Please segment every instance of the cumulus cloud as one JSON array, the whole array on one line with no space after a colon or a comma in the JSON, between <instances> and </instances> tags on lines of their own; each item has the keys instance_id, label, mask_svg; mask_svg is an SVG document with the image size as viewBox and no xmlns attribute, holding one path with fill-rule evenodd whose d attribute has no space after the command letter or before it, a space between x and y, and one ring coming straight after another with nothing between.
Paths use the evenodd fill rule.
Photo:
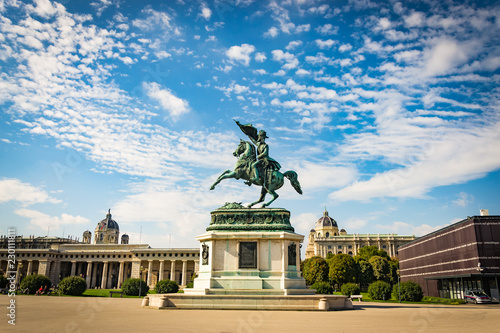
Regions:
<instances>
[{"instance_id":1,"label":"cumulus cloud","mask_svg":"<svg viewBox=\"0 0 500 333\"><path fill-rule=\"evenodd\" d=\"M229 48L226 52L226 55L229 59L234 60L243 64L248 67L251 59L250 55L255 51L255 47L252 45L247 44L243 44L240 46L233 46Z\"/></svg>"},{"instance_id":2,"label":"cumulus cloud","mask_svg":"<svg viewBox=\"0 0 500 333\"><path fill-rule=\"evenodd\" d=\"M28 183L24 183L17 179L2 178L4 179L0 179L0 202L16 201L20 203L25 206L34 204L39 203L60 203L61 200L54 198L49 195L43 190Z\"/></svg>"},{"instance_id":3,"label":"cumulus cloud","mask_svg":"<svg viewBox=\"0 0 500 333\"><path fill-rule=\"evenodd\" d=\"M281 51L283 50L272 50L273 60L281 62L284 62L284 65L282 67L283 69L287 69L287 70L296 68L298 66L299 62L297 58L293 54L286 52Z\"/></svg>"},{"instance_id":4,"label":"cumulus cloud","mask_svg":"<svg viewBox=\"0 0 500 333\"><path fill-rule=\"evenodd\" d=\"M22 217L28 218L30 221L28 225L29 228L32 228L38 231L43 230L43 231L48 230L49 227L52 230L59 230L62 225L88 224L91 221L79 215L75 216L63 213L60 217L56 216L51 216L32 209L18 209L13 212Z\"/></svg>"},{"instance_id":5,"label":"cumulus cloud","mask_svg":"<svg viewBox=\"0 0 500 333\"><path fill-rule=\"evenodd\" d=\"M189 105L187 101L177 97L167 88L162 89L158 83L153 82L149 83L147 82L143 82L143 88L148 96L153 99L159 102L163 109L166 110L173 119L176 119L180 116L189 112Z\"/></svg>"},{"instance_id":6,"label":"cumulus cloud","mask_svg":"<svg viewBox=\"0 0 500 333\"><path fill-rule=\"evenodd\" d=\"M201 11L200 16L204 18L205 20L209 21L212 15L212 11L205 5L207 4L203 4L201 7Z\"/></svg>"}]
</instances>

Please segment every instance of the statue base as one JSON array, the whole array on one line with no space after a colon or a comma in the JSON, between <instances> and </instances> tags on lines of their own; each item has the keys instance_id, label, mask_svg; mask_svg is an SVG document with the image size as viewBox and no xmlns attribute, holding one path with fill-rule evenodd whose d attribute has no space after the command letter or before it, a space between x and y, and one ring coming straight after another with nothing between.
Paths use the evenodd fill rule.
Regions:
<instances>
[{"instance_id":1,"label":"statue base","mask_svg":"<svg viewBox=\"0 0 500 333\"><path fill-rule=\"evenodd\" d=\"M315 295L315 290L306 288L305 280L301 277L300 264L300 244L305 237L294 233L289 220L290 214L287 210L278 208L256 209L248 209L236 203L230 203L212 212L212 221L205 234L196 237L200 242L200 259L198 276L194 281L194 288L184 288L184 294L158 294L148 295L148 306L161 309L235 309L258 310L340 310L353 308L351 299L345 296L331 295Z\"/></svg>"},{"instance_id":2,"label":"statue base","mask_svg":"<svg viewBox=\"0 0 500 333\"><path fill-rule=\"evenodd\" d=\"M251 209L243 207L236 203L231 203L211 212L212 219L206 233L195 238L201 242L201 252L198 277L194 281L194 289L185 289L185 293L194 295L211 294L261 294L285 295L290 294L314 294L314 290L307 289L305 281L301 276L300 265L300 244L305 236L295 234L293 228L290 224L290 212L280 208L269 208Z\"/></svg>"}]
</instances>

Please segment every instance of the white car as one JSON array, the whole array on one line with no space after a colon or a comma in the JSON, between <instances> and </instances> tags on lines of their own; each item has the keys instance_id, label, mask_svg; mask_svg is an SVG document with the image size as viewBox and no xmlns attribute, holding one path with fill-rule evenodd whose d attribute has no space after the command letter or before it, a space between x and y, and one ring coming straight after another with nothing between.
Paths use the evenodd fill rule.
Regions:
<instances>
[{"instance_id":1,"label":"white car","mask_svg":"<svg viewBox=\"0 0 500 333\"><path fill-rule=\"evenodd\" d=\"M481 290L469 290L465 292L465 300L467 303L471 302L475 304L484 303L492 303L492 299L486 294Z\"/></svg>"}]
</instances>

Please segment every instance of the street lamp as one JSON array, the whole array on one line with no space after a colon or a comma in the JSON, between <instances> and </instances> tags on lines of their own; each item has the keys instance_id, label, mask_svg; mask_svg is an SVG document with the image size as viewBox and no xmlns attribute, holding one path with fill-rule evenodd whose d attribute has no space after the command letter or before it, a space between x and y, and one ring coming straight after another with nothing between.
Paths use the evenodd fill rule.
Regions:
<instances>
[{"instance_id":1,"label":"street lamp","mask_svg":"<svg viewBox=\"0 0 500 333\"><path fill-rule=\"evenodd\" d=\"M145 270L143 266L140 266L140 271L139 288L139 298L141 297L142 285L142 277L143 273Z\"/></svg>"},{"instance_id":2,"label":"street lamp","mask_svg":"<svg viewBox=\"0 0 500 333\"><path fill-rule=\"evenodd\" d=\"M397 272L398 280L398 285L399 299L399 303L401 303L401 297L400 282L400 271L398 268Z\"/></svg>"}]
</instances>

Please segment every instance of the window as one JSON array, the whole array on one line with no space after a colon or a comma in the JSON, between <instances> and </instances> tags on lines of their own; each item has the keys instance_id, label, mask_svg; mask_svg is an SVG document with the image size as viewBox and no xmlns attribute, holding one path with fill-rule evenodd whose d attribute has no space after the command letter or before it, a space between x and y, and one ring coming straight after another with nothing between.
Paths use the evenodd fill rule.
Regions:
<instances>
[{"instance_id":1,"label":"window","mask_svg":"<svg viewBox=\"0 0 500 333\"><path fill-rule=\"evenodd\" d=\"M326 234L326 238L328 238L330 234L329 233L328 231Z\"/></svg>"},{"instance_id":2,"label":"window","mask_svg":"<svg viewBox=\"0 0 500 333\"><path fill-rule=\"evenodd\" d=\"M342 249L342 245L338 245L338 249Z\"/></svg>"},{"instance_id":3,"label":"window","mask_svg":"<svg viewBox=\"0 0 500 333\"><path fill-rule=\"evenodd\" d=\"M352 249L352 245L348 245L348 249Z\"/></svg>"}]
</instances>

